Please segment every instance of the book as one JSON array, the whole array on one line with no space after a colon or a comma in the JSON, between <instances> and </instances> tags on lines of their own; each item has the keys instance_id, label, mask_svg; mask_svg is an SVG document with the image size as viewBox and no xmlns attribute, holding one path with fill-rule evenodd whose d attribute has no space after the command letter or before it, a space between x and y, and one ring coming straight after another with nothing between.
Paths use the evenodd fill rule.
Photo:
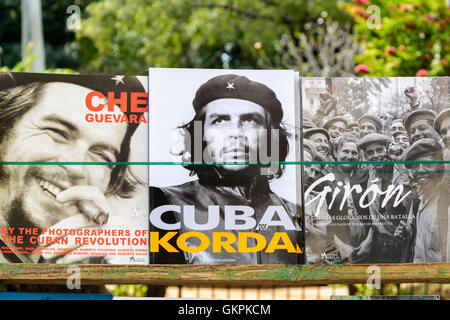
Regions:
<instances>
[{"instance_id":1,"label":"book","mask_svg":"<svg viewBox=\"0 0 450 320\"><path fill-rule=\"evenodd\" d=\"M1 208L0 215L1 244L0 263L87 263L148 264L148 177L147 166L131 164L148 161L147 78L142 77L115 75L81 75L25 73L0 73L0 144L1 148L0 185Z\"/></svg>"},{"instance_id":2,"label":"book","mask_svg":"<svg viewBox=\"0 0 450 320\"><path fill-rule=\"evenodd\" d=\"M450 175L450 115L449 78L301 78L294 70L234 70L149 68L148 77L116 75L67 75L24 73L0 73L0 242L0 263L214 264L322 264L440 262L449 260Z\"/></svg>"},{"instance_id":3,"label":"book","mask_svg":"<svg viewBox=\"0 0 450 320\"><path fill-rule=\"evenodd\" d=\"M148 75L149 83L149 129L150 241L150 263L229 264L296 264L302 262L302 230L300 185L298 181L300 165L285 165L300 160L298 130L300 123L298 81L298 74L291 70L221 70L199 69L167 69L151 68Z\"/></svg>"},{"instance_id":4,"label":"book","mask_svg":"<svg viewBox=\"0 0 450 320\"><path fill-rule=\"evenodd\" d=\"M306 230L306 262L312 264L377 263L437 262L448 261L450 191L448 169L444 161L450 160L448 132L450 128L449 77L434 78L302 78L302 123L304 160L312 163L304 165L303 180L305 226Z\"/></svg>"}]
</instances>

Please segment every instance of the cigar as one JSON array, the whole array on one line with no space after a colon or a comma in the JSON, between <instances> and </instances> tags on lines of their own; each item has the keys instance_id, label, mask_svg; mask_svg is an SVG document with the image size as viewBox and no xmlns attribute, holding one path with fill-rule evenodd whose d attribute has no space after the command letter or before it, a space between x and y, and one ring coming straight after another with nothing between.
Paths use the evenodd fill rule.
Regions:
<instances>
[{"instance_id":1,"label":"cigar","mask_svg":"<svg viewBox=\"0 0 450 320\"><path fill-rule=\"evenodd\" d=\"M107 223L109 216L109 214L97 206L93 201L89 200L78 200L77 202L76 200L76 205L81 212L82 213L97 224L99 225L103 225Z\"/></svg>"}]
</instances>

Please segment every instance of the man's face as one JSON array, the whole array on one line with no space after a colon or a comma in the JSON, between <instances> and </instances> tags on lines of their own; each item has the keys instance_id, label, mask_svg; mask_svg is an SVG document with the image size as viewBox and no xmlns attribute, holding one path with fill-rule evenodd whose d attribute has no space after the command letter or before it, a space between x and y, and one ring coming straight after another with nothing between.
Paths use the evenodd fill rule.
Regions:
<instances>
[{"instance_id":1,"label":"man's face","mask_svg":"<svg viewBox=\"0 0 450 320\"><path fill-rule=\"evenodd\" d=\"M386 146L384 143L380 142L373 142L368 145L365 149L365 155L368 161L386 161L387 157L387 151ZM373 167L378 169L383 167L383 164L372 164Z\"/></svg>"},{"instance_id":2,"label":"man's face","mask_svg":"<svg viewBox=\"0 0 450 320\"><path fill-rule=\"evenodd\" d=\"M369 121L364 121L360 123L360 137L363 137L369 134L378 132L377 131L377 128L375 124L373 122Z\"/></svg>"},{"instance_id":3,"label":"man's face","mask_svg":"<svg viewBox=\"0 0 450 320\"><path fill-rule=\"evenodd\" d=\"M414 181L418 182L422 186L433 184L437 184L441 178L442 174L441 170L443 169L441 164L435 163L415 163L413 164L409 164L408 166L410 174ZM414 161L434 161L438 160L434 155L428 154L414 159Z\"/></svg>"},{"instance_id":4,"label":"man's face","mask_svg":"<svg viewBox=\"0 0 450 320\"><path fill-rule=\"evenodd\" d=\"M341 136L346 130L346 125L344 122L340 121L336 121L332 123L327 129L330 135L333 139L335 139Z\"/></svg>"},{"instance_id":5,"label":"man's face","mask_svg":"<svg viewBox=\"0 0 450 320\"><path fill-rule=\"evenodd\" d=\"M350 128L348 130L349 133L355 135L357 137L361 136L360 135L360 130L359 126L355 126L357 125L353 126Z\"/></svg>"},{"instance_id":6,"label":"man's face","mask_svg":"<svg viewBox=\"0 0 450 320\"><path fill-rule=\"evenodd\" d=\"M318 132L313 134L309 136L308 140L310 140L314 145L317 151L318 152L324 156L328 156L330 149L330 144L327 138L324 134Z\"/></svg>"},{"instance_id":7,"label":"man's face","mask_svg":"<svg viewBox=\"0 0 450 320\"><path fill-rule=\"evenodd\" d=\"M397 132L402 132L406 133L406 131L402 123L397 121L393 123L392 123L390 127L390 132L393 137Z\"/></svg>"},{"instance_id":8,"label":"man's face","mask_svg":"<svg viewBox=\"0 0 450 320\"><path fill-rule=\"evenodd\" d=\"M406 132L403 134L397 134L394 138L394 143L398 145L404 150L406 150L410 145L408 136L407 136Z\"/></svg>"},{"instance_id":9,"label":"man's face","mask_svg":"<svg viewBox=\"0 0 450 320\"><path fill-rule=\"evenodd\" d=\"M441 122L440 135L443 140L443 141L447 147L448 148L450 148L450 118L446 118Z\"/></svg>"},{"instance_id":10,"label":"man's face","mask_svg":"<svg viewBox=\"0 0 450 320\"><path fill-rule=\"evenodd\" d=\"M308 187L319 178L321 174L320 167L319 165L315 164L307 164L309 165L304 165L304 171L305 175L304 178L305 182L305 186ZM314 161L314 160L310 152L305 148L303 155L304 155L304 161L306 162L310 162Z\"/></svg>"},{"instance_id":11,"label":"man's face","mask_svg":"<svg viewBox=\"0 0 450 320\"><path fill-rule=\"evenodd\" d=\"M336 154L336 158L338 162L341 161L358 161L358 158L359 152L357 144L354 142L344 142L341 147L337 150ZM356 164L339 164L338 167L339 168L344 171L352 170L352 169L356 168Z\"/></svg>"},{"instance_id":12,"label":"man's face","mask_svg":"<svg viewBox=\"0 0 450 320\"><path fill-rule=\"evenodd\" d=\"M3 161L20 162L117 162L117 156L127 128L127 124L86 122L85 117L88 110L85 105L85 96L92 90L76 85L64 83L51 83L44 86L41 99L20 118L10 132L10 138L1 147ZM78 213L76 206L72 203L60 204L55 197L62 191L76 185L94 186L106 193L112 168L107 165L92 166L79 164L73 165L60 165L21 165L5 166L0 187L6 201L2 204L8 206L10 216L6 220L13 221L22 220L35 227L48 228L63 219Z\"/></svg>"},{"instance_id":13,"label":"man's face","mask_svg":"<svg viewBox=\"0 0 450 320\"><path fill-rule=\"evenodd\" d=\"M412 123L409 130L409 135L412 142L412 143L420 139L427 138L435 138L435 133L434 129L430 124L428 120L422 119L421 120L417 120Z\"/></svg>"},{"instance_id":14,"label":"man's face","mask_svg":"<svg viewBox=\"0 0 450 320\"><path fill-rule=\"evenodd\" d=\"M209 152L209 156L214 162L239 163L259 160L257 157L259 151L267 136L267 126L266 115L263 107L250 101L238 99L227 99L214 100L205 106L204 138ZM251 165L247 164L230 165L226 164L218 166L228 171L236 172L247 168Z\"/></svg>"}]
</instances>

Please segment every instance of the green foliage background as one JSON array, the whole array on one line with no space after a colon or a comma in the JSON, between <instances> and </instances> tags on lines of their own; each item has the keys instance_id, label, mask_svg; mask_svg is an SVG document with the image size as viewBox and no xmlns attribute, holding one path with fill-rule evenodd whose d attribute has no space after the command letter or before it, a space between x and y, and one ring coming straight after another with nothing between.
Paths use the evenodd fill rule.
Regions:
<instances>
[{"instance_id":1,"label":"green foliage background","mask_svg":"<svg viewBox=\"0 0 450 320\"><path fill-rule=\"evenodd\" d=\"M448 40L450 35L450 10L444 0L361 0L341 3L341 7L355 19L354 39L363 45L363 53L355 56L356 62L368 66L367 76L405 76L426 75L431 76L448 75L450 70L450 44ZM372 22L368 13L368 8L374 5L379 7L381 19L381 25L377 28L369 28L367 24ZM423 70L418 74L419 70Z\"/></svg>"},{"instance_id":2,"label":"green foliage background","mask_svg":"<svg viewBox=\"0 0 450 320\"><path fill-rule=\"evenodd\" d=\"M87 7L87 18L82 21L82 28L77 34L77 40L81 49L80 55L84 66L100 71L113 70L131 73L143 73L148 66L156 67L255 68L261 67L260 56L276 57L275 46L286 32L292 34L303 29L306 22L316 19L323 10L329 10L337 20L344 20L345 13L337 7L334 1L298 1L294 0L272 1L251 0L219 1L168 0L164 1L116 0L94 2ZM262 45L260 49L254 47L258 42Z\"/></svg>"},{"instance_id":3,"label":"green foliage background","mask_svg":"<svg viewBox=\"0 0 450 320\"><path fill-rule=\"evenodd\" d=\"M350 0L342 1L326 0L308 1L286 0L75 0L42 0L42 6L47 68L67 68L83 72L124 73L145 75L147 67L226 68L287 68L293 67L279 62L284 60L279 49L286 37L298 42L299 34L308 34L308 27L320 27L320 19L325 16L327 21L336 21L341 25L350 24L353 39L361 48L361 53L354 55L355 64L359 64L353 73L358 75L383 76L448 75L450 67L449 38L450 9L444 0ZM20 61L20 0L2 0L0 7L2 18L0 22L0 44L4 52L0 57L0 64L12 68ZM81 29L74 33L66 29L67 7L74 4L79 5L82 14ZM374 16L373 5L380 14L381 28L373 28ZM314 54L319 57L324 53L317 50ZM305 70L298 65L297 70Z\"/></svg>"}]
</instances>

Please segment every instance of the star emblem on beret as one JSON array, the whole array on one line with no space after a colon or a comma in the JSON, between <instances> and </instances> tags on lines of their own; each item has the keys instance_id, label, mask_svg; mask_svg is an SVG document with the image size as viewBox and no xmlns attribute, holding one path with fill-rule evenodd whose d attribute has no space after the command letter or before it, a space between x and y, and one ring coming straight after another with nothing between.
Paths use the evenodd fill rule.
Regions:
<instances>
[{"instance_id":1,"label":"star emblem on beret","mask_svg":"<svg viewBox=\"0 0 450 320\"><path fill-rule=\"evenodd\" d=\"M235 90L234 83L235 82L228 82L227 85L226 89L231 90Z\"/></svg>"},{"instance_id":2,"label":"star emblem on beret","mask_svg":"<svg viewBox=\"0 0 450 320\"><path fill-rule=\"evenodd\" d=\"M114 84L118 85L119 83L124 84L123 78L125 77L122 75L117 75L114 77L110 79L116 81L116 83Z\"/></svg>"}]
</instances>

